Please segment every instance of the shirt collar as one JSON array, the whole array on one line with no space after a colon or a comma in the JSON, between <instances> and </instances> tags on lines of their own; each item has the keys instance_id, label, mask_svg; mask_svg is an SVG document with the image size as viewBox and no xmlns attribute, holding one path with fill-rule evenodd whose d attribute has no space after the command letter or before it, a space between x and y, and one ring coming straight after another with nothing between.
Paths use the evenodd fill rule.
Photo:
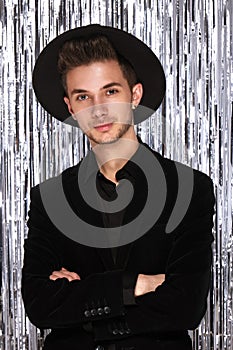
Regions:
<instances>
[{"instance_id":1,"label":"shirt collar","mask_svg":"<svg viewBox=\"0 0 233 350\"><path fill-rule=\"evenodd\" d=\"M85 184L87 184L91 177L96 175L98 173L99 169L97 161L93 151L91 149L87 154L82 160L82 162L81 166L83 166L83 174L85 174L85 178L84 180ZM139 143L139 147L130 159L122 168L117 171L116 177L120 178L120 174L126 171L126 172L130 173L130 175L134 176L136 168L134 162L133 162L136 158L140 157L140 145L144 144L139 136L137 134L137 138Z\"/></svg>"}]
</instances>

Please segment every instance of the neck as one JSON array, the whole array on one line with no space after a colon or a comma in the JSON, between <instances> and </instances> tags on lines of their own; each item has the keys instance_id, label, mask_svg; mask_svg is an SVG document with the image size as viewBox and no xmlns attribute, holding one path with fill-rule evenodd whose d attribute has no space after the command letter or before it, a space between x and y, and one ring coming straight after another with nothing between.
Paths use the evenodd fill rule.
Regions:
<instances>
[{"instance_id":1,"label":"neck","mask_svg":"<svg viewBox=\"0 0 233 350\"><path fill-rule=\"evenodd\" d=\"M122 168L133 155L136 151L139 145L135 132L133 137L125 137L123 136L115 142L107 144L99 144L94 147L93 151L95 154L98 165L101 171L105 177L117 184L117 181L115 176L118 170Z\"/></svg>"}]
</instances>

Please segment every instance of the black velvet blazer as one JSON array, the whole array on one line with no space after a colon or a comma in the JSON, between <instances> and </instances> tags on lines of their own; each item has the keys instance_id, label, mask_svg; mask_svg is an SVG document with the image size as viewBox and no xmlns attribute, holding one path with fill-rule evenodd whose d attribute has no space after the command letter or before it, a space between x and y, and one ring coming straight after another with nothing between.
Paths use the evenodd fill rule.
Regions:
<instances>
[{"instance_id":1,"label":"black velvet blazer","mask_svg":"<svg viewBox=\"0 0 233 350\"><path fill-rule=\"evenodd\" d=\"M33 324L42 329L52 329L51 334L46 337L45 349L94 350L100 343L105 350L104 344L116 344L115 349L190 349L190 344L186 336L188 329L194 329L198 326L206 311L206 301L209 289L212 258L211 246L213 239L212 233L214 206L214 199L212 182L208 176L193 169L193 181L192 196L184 216L169 234L165 229L180 195L180 188L185 189L185 171L190 168L163 157L144 144L160 165L166 180L166 200L159 218L145 234L132 242L118 247L116 266L113 261L110 248L97 248L78 243L59 230L49 218L43 205L39 184L31 189L31 201L28 224L28 237L25 241L25 252L22 276L22 294L27 315ZM67 201L75 213L98 227L103 226L103 216L88 206L82 197L78 185L77 177L82 160L78 165L68 168L60 175L44 182L49 196L53 198L55 205L59 203L58 179L62 179L63 188ZM145 178L134 169L130 160L123 168L134 177L135 194L131 204L127 208L123 224L129 222L135 214L137 215L147 199ZM134 298L133 293L137 277L140 274L166 274L165 282L154 291L138 297ZM49 276L54 270L59 270L63 267L79 274L82 280L69 282L65 279L50 281ZM143 227L143 221L138 227L138 233ZM188 205L179 198L180 205ZM156 177L154 183L155 189L158 182Z\"/></svg>"}]
</instances>

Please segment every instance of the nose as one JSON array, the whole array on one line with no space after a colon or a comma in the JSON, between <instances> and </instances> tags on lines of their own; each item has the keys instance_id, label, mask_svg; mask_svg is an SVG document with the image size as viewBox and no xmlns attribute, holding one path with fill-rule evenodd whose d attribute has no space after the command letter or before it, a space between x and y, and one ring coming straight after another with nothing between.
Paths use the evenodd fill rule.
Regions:
<instances>
[{"instance_id":1,"label":"nose","mask_svg":"<svg viewBox=\"0 0 233 350\"><path fill-rule=\"evenodd\" d=\"M99 118L104 117L108 115L108 108L106 103L100 103L100 101L96 102L95 102L92 107L92 117L94 118L96 118L101 119Z\"/></svg>"}]
</instances>

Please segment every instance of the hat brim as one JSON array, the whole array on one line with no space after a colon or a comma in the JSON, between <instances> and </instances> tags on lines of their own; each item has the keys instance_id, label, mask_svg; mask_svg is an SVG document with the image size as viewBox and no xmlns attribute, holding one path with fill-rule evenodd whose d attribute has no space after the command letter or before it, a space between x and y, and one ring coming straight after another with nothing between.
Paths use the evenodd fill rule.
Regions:
<instances>
[{"instance_id":1,"label":"hat brim","mask_svg":"<svg viewBox=\"0 0 233 350\"><path fill-rule=\"evenodd\" d=\"M57 68L58 56L59 51L62 45L67 41L75 38L86 37L96 34L102 34L108 38L118 53L126 58L130 62L134 69L139 80L143 86L143 96L140 104L142 108L134 110L134 123L136 124L141 122L150 116L160 105L164 97L166 84L164 72L161 64L159 60L150 48L140 40L134 36L122 30L110 27L95 24L73 29L65 32L54 39L46 46L37 59L33 72L33 87L38 100L46 111L59 120L63 122L72 119L64 101L64 91ZM73 124L68 122L68 124L78 126L77 123Z\"/></svg>"}]
</instances>

